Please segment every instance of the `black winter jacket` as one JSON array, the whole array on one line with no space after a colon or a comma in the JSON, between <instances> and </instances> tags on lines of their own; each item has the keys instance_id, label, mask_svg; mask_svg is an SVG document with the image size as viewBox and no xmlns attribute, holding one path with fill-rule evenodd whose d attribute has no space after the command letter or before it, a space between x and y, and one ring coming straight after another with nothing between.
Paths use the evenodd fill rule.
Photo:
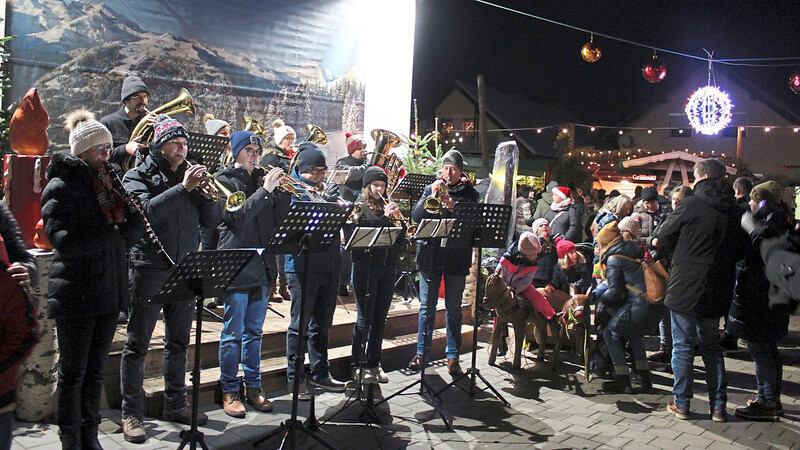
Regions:
<instances>
[{"instance_id":1,"label":"black winter jacket","mask_svg":"<svg viewBox=\"0 0 800 450\"><path fill-rule=\"evenodd\" d=\"M131 193L139 198L143 209L156 235L174 262L179 263L181 258L199 249L199 230L201 226L205 228L217 227L221 220L221 209L215 202L203 198L197 188L189 192L181 185L188 164L185 162L173 173L164 159L150 154L145 159L143 163L128 171L123 178L124 187ZM131 264L133 268L144 268L154 270L165 270L169 268L169 264L162 255L158 254L156 246L144 237L135 243L131 249Z\"/></svg>"},{"instance_id":2,"label":"black winter jacket","mask_svg":"<svg viewBox=\"0 0 800 450\"><path fill-rule=\"evenodd\" d=\"M384 248L376 248L371 251L372 257L371 261L373 268L377 267L396 266L399 261L400 251L404 246L407 241L405 238L405 228L403 228L403 232L393 246ZM358 226L373 227L391 227L395 226L393 222L381 212L380 215L373 212L363 201L363 197L359 197L357 204L361 206L361 214L358 221ZM352 262L358 264L370 264L370 257L366 250L353 248L352 253Z\"/></svg>"},{"instance_id":3,"label":"black winter jacket","mask_svg":"<svg viewBox=\"0 0 800 450\"><path fill-rule=\"evenodd\" d=\"M724 179L705 179L696 183L694 195L684 198L673 212L665 217L657 233L659 252L671 256L670 273L665 302L669 309L683 314L701 318L717 318L727 315L732 300L735 280L735 263L744 256L748 246L748 237L740 225L742 210L734 203L733 191Z\"/></svg>"},{"instance_id":4,"label":"black winter jacket","mask_svg":"<svg viewBox=\"0 0 800 450\"><path fill-rule=\"evenodd\" d=\"M781 237L765 240L761 246L761 255L764 261L766 276L771 283L769 291L769 306L773 309L785 310L790 312L795 311L800 300L800 243L798 231L791 229L788 233Z\"/></svg>"},{"instance_id":5,"label":"black winter jacket","mask_svg":"<svg viewBox=\"0 0 800 450\"><path fill-rule=\"evenodd\" d=\"M416 260L419 270L426 272L441 271L442 274L453 275L467 275L472 264L472 248L441 248L441 239L427 239L419 241ZM451 198L456 202L478 202L478 193L469 181L453 186L448 186ZM413 220L418 223L425 218L440 218L440 216L428 214L424 207L424 200L430 196L432 191L432 184L425 187L423 194L413 210L411 215ZM442 218L448 218L453 216L453 212L445 209Z\"/></svg>"},{"instance_id":6,"label":"black winter jacket","mask_svg":"<svg viewBox=\"0 0 800 450\"><path fill-rule=\"evenodd\" d=\"M642 291L646 290L644 275L640 264L621 257L617 257L613 255L620 255L641 260L644 256L642 247L638 242L630 241L623 241L612 246L603 256L603 262L606 266L606 278L608 282L608 287L600 298L601 302L612 309L619 309L627 303L631 303L631 318L636 329L642 332L632 334L637 335L645 334L645 330L652 329L662 317L664 311L663 306L651 304L628 289L626 285L630 285ZM608 325L612 330L616 331L619 314L612 314L612 318Z\"/></svg>"},{"instance_id":7,"label":"black winter jacket","mask_svg":"<svg viewBox=\"0 0 800 450\"><path fill-rule=\"evenodd\" d=\"M370 167L366 160L359 160L350 155L337 160L337 167L347 167L351 169L344 184L339 187L340 196L345 200L351 202L355 202L363 185L363 176L366 169Z\"/></svg>"},{"instance_id":8,"label":"black winter jacket","mask_svg":"<svg viewBox=\"0 0 800 450\"><path fill-rule=\"evenodd\" d=\"M265 152L260 161L260 165L266 168L269 166L279 167L288 173L289 167L291 160L286 154L283 149L277 146L273 146L265 150Z\"/></svg>"},{"instance_id":9,"label":"black winter jacket","mask_svg":"<svg viewBox=\"0 0 800 450\"><path fill-rule=\"evenodd\" d=\"M577 293L585 293L592 285L591 271L588 264L579 262L575 266L565 271L560 266L556 265L554 269L551 283L554 288L564 292L569 293L571 284L576 284Z\"/></svg>"},{"instance_id":10,"label":"black winter jacket","mask_svg":"<svg viewBox=\"0 0 800 450\"><path fill-rule=\"evenodd\" d=\"M32 285L36 284L38 280L38 271L33 256L28 253L20 232L19 226L12 212L4 202L0 202L0 236L2 236L7 253L11 264L18 263L27 268Z\"/></svg>"},{"instance_id":11,"label":"black winter jacket","mask_svg":"<svg viewBox=\"0 0 800 450\"><path fill-rule=\"evenodd\" d=\"M125 146L129 141L131 133L141 118L131 119L125 111L124 105L115 112L103 117L98 121L111 131L114 147L110 155L110 162L114 163L124 168L126 164L133 156L126 153Z\"/></svg>"},{"instance_id":12,"label":"black winter jacket","mask_svg":"<svg viewBox=\"0 0 800 450\"><path fill-rule=\"evenodd\" d=\"M581 216L583 207L582 203L579 206L574 203L570 203L566 210L557 212L550 209L544 218L550 223L551 237L551 241L555 236L560 236L573 242L582 242Z\"/></svg>"},{"instance_id":13,"label":"black winter jacket","mask_svg":"<svg viewBox=\"0 0 800 450\"><path fill-rule=\"evenodd\" d=\"M55 249L54 260L50 272L48 292L48 317L63 319L115 313L125 309L130 303L130 299L126 255L127 243L133 242L141 233L140 222L126 212L126 221L119 225L107 224L93 187L94 174L88 165L71 154L59 153L54 155L47 169L48 183L42 195L42 216L48 237Z\"/></svg>"},{"instance_id":14,"label":"black winter jacket","mask_svg":"<svg viewBox=\"0 0 800 450\"><path fill-rule=\"evenodd\" d=\"M542 245L542 249L538 255L536 261L537 270L534 275L533 279L533 283L536 288L544 288L552 282L554 272L558 263L558 259L555 244L550 244L549 249L545 247L544 238L539 238Z\"/></svg>"},{"instance_id":15,"label":"black winter jacket","mask_svg":"<svg viewBox=\"0 0 800 450\"><path fill-rule=\"evenodd\" d=\"M751 242L737 278L734 298L730 310L727 331L737 337L750 341L777 341L788 334L789 312L786 308L771 309L769 305L770 283L766 276L764 261L761 256L760 249L763 240L783 235L789 228L791 219L788 207L782 203L778 205L766 205L753 216L758 219L758 225L750 234Z\"/></svg>"},{"instance_id":16,"label":"black winter jacket","mask_svg":"<svg viewBox=\"0 0 800 450\"><path fill-rule=\"evenodd\" d=\"M220 237L217 249L265 248L274 231L274 196L261 186L265 171L257 168L250 175L244 168L235 168L231 165L223 167L216 180L233 192L242 191L248 198L240 209L230 212L221 207L222 213L222 222L219 226ZM247 290L254 287L270 285L277 275L274 255L263 252L251 259L247 266L242 270L227 290L232 291Z\"/></svg>"}]
</instances>

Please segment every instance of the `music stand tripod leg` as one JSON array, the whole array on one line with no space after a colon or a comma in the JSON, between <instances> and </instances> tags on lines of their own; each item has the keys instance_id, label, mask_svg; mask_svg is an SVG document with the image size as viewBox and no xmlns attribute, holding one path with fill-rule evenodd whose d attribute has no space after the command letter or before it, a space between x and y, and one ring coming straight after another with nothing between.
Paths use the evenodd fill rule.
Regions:
<instances>
[{"instance_id":1,"label":"music stand tripod leg","mask_svg":"<svg viewBox=\"0 0 800 450\"><path fill-rule=\"evenodd\" d=\"M195 291L196 327L194 365L192 372L192 412L190 430L181 430L180 435L182 439L179 448L182 449L188 442L190 449L194 450L198 443L204 450L208 450L204 440L204 436L203 432L199 431L197 426L200 380L200 369L201 363L200 354L202 327L203 299L201 284L193 283Z\"/></svg>"}]
</instances>

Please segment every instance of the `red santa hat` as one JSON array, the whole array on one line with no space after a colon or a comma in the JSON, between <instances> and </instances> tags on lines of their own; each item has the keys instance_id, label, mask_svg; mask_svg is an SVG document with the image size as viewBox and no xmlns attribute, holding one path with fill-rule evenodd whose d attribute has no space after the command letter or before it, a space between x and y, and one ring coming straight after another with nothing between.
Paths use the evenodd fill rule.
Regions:
<instances>
[{"instance_id":1,"label":"red santa hat","mask_svg":"<svg viewBox=\"0 0 800 450\"><path fill-rule=\"evenodd\" d=\"M553 193L553 195L561 198L564 200L571 198L571 193L569 188L568 187L558 186L560 187L553 188L551 192Z\"/></svg>"}]
</instances>

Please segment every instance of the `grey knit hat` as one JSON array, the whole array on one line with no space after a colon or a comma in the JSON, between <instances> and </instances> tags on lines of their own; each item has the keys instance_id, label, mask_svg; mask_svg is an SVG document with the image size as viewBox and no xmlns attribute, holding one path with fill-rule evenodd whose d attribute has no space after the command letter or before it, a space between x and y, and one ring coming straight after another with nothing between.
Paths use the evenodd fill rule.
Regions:
<instances>
[{"instance_id":1,"label":"grey knit hat","mask_svg":"<svg viewBox=\"0 0 800 450\"><path fill-rule=\"evenodd\" d=\"M123 102L129 97L139 92L143 92L149 95L149 91L142 79L136 76L129 76L124 79L122 86L121 95L121 101Z\"/></svg>"},{"instance_id":2,"label":"grey knit hat","mask_svg":"<svg viewBox=\"0 0 800 450\"><path fill-rule=\"evenodd\" d=\"M445 153L442 159L442 165L447 164L451 164L456 166L463 171L464 167L463 157L461 153L457 150L453 149Z\"/></svg>"},{"instance_id":3,"label":"grey knit hat","mask_svg":"<svg viewBox=\"0 0 800 450\"><path fill-rule=\"evenodd\" d=\"M67 117L65 122L67 130L70 131L69 138L70 151L74 156L79 156L91 148L100 145L113 143L112 135L109 130L99 122L94 119L94 115L90 112L83 109L71 112Z\"/></svg>"},{"instance_id":4,"label":"grey knit hat","mask_svg":"<svg viewBox=\"0 0 800 450\"><path fill-rule=\"evenodd\" d=\"M225 127L230 127L229 123L223 120L219 119L215 119L213 115L209 114L205 114L204 118L207 134L212 135L216 135L219 131Z\"/></svg>"}]
</instances>

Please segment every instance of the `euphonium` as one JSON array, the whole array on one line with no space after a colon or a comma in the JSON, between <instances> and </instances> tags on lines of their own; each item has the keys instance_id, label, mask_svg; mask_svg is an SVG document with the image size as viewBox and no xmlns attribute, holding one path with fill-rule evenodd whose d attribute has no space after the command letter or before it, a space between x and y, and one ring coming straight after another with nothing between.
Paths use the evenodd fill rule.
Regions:
<instances>
[{"instance_id":1,"label":"euphonium","mask_svg":"<svg viewBox=\"0 0 800 450\"><path fill-rule=\"evenodd\" d=\"M243 131L249 131L253 132L257 136L263 138L266 134L265 130L261 123L256 119L250 116L246 115L243 118Z\"/></svg>"},{"instance_id":2,"label":"euphonium","mask_svg":"<svg viewBox=\"0 0 800 450\"><path fill-rule=\"evenodd\" d=\"M147 119L151 114L161 114L172 115L182 113L187 113L191 115L195 114L195 106L192 97L185 88L181 88L179 95L174 99L148 112L148 114L140 120L132 131L130 140L140 136L139 142L146 145L150 144L152 138L153 128L151 124Z\"/></svg>"},{"instance_id":3,"label":"euphonium","mask_svg":"<svg viewBox=\"0 0 800 450\"><path fill-rule=\"evenodd\" d=\"M371 131L371 137L375 140L376 144L370 160L370 165L377 165L383 167L389 162L389 153L392 148L398 147L402 142L399 136L390 131L382 129L375 129Z\"/></svg>"}]
</instances>

